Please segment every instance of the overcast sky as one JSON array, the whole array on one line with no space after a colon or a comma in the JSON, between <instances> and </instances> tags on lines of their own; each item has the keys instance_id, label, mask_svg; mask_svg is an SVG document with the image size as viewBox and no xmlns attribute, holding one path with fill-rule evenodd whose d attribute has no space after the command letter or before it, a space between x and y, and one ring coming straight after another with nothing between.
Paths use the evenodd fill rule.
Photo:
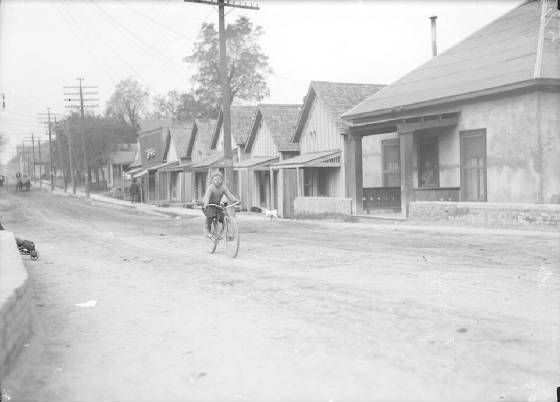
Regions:
<instances>
[{"instance_id":1,"label":"overcast sky","mask_svg":"<svg viewBox=\"0 0 560 402\"><path fill-rule=\"evenodd\" d=\"M99 86L100 107L96 110L101 114L118 81L131 76L147 87L151 95L162 95L171 90L190 90L190 71L182 59L191 52L202 22L218 23L217 7L175 0L140 1L118 0L0 0L0 93L5 94L6 109L0 109L0 133L11 142L0 158L4 163L13 153L13 147L32 133L44 135L45 129L37 121L37 113L44 113L49 106L54 113L65 114L63 87L77 85L76 77L85 77L85 85ZM245 15L265 30L261 45L274 71L269 80L271 95L265 103L301 103L310 80L389 84L431 58L430 15L437 15L438 51L443 51L521 3L521 0L501 1L375 1L371 0L309 1L305 2L260 0L260 10L227 9L226 22L232 22L240 15Z\"/></svg>"}]
</instances>

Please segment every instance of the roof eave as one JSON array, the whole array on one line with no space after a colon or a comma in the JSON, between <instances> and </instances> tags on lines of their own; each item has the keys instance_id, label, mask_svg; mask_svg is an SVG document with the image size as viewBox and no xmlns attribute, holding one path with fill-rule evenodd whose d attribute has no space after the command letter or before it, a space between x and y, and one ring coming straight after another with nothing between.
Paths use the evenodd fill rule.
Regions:
<instances>
[{"instance_id":1,"label":"roof eave","mask_svg":"<svg viewBox=\"0 0 560 402\"><path fill-rule=\"evenodd\" d=\"M296 125L296 129L290 141L292 143L299 143L303 129L307 120L311 107L317 96L316 91L311 84L306 95L304 104L303 105Z\"/></svg>"},{"instance_id":2,"label":"roof eave","mask_svg":"<svg viewBox=\"0 0 560 402\"><path fill-rule=\"evenodd\" d=\"M560 79L550 78L539 78L537 79L532 79L503 86L485 89L467 93L415 103L360 113L354 114L343 114L342 120L350 123L354 121L388 116L397 116L404 112L409 112L418 109L435 106L440 106L445 104L499 94L523 89L545 87L558 87L560 90Z\"/></svg>"}]
</instances>

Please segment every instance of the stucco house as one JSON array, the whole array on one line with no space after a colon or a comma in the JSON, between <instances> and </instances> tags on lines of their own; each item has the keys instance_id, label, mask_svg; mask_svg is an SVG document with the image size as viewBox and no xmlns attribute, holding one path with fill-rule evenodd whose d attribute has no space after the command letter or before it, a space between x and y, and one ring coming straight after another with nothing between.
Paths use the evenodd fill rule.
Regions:
<instances>
[{"instance_id":1,"label":"stucco house","mask_svg":"<svg viewBox=\"0 0 560 402\"><path fill-rule=\"evenodd\" d=\"M304 104L291 139L292 144L299 144L300 154L292 158L280 161L274 165L275 169L281 170L284 181L281 191L284 202L282 214L286 217L294 216L293 204L297 198L315 212L326 212L335 199L346 197L343 134L346 128L341 119L343 113L364 100L381 89L383 85L351 83L338 83L322 81L312 81L304 100Z\"/></svg>"},{"instance_id":2,"label":"stucco house","mask_svg":"<svg viewBox=\"0 0 560 402\"><path fill-rule=\"evenodd\" d=\"M236 163L234 169L238 172L240 183L240 196L245 202L245 206L249 209L254 206L258 207L278 210L282 217L283 205L279 189L283 187L283 171L272 167L273 163L290 158L299 154L299 144L290 142L303 105L289 104L260 104L257 108L249 133L244 152L249 157Z\"/></svg>"},{"instance_id":3,"label":"stucco house","mask_svg":"<svg viewBox=\"0 0 560 402\"><path fill-rule=\"evenodd\" d=\"M391 202L390 192L399 197L390 207L400 208L406 216L411 203L418 201L437 201L511 203L548 203L560 190L560 118L560 66L559 17L555 8L543 1L528 1L502 16L449 49L347 111L342 117L349 125L345 138L347 187L357 213L383 206L383 200Z\"/></svg>"}]
</instances>

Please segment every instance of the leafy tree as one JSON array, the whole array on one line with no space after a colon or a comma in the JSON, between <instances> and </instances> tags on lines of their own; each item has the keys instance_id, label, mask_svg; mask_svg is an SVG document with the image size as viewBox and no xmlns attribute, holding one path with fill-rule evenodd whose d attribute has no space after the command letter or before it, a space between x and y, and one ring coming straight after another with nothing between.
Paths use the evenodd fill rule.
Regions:
<instances>
[{"instance_id":1,"label":"leafy tree","mask_svg":"<svg viewBox=\"0 0 560 402\"><path fill-rule=\"evenodd\" d=\"M265 33L262 27L254 25L247 17L241 16L232 24L228 24L225 32L227 60L227 71L230 83L230 98L232 102L235 98L247 101L259 101L270 94L266 81L266 76L273 71L268 64L268 57L262 51L258 43L259 38ZM203 104L212 105L216 108L221 104L221 97L219 58L219 35L213 23L203 23L193 54L184 58L186 62L194 66L196 71L192 78L195 87L194 94L197 100Z\"/></svg>"},{"instance_id":2,"label":"leafy tree","mask_svg":"<svg viewBox=\"0 0 560 402\"><path fill-rule=\"evenodd\" d=\"M200 101L196 100L194 95L190 93L183 93L173 90L162 96L155 96L153 105L155 110L152 115L153 118L173 118L179 121L191 121L196 118L202 118L215 116L217 113L216 106L205 104Z\"/></svg>"},{"instance_id":3,"label":"leafy tree","mask_svg":"<svg viewBox=\"0 0 560 402\"><path fill-rule=\"evenodd\" d=\"M97 169L103 167L106 163L110 155L115 149L117 144L134 142L136 137L136 130L125 122L114 118L99 116L89 114L85 116L85 133L86 147L88 155L88 170L87 174L90 174L89 169ZM64 167L59 166L59 159L55 156L53 160L57 167L66 170L69 168L68 156L68 136L71 136L73 166L76 171L83 173L83 158L81 132L81 119L79 113L74 113L55 127L57 140L55 143L54 152L62 151L61 152ZM68 132L64 129L68 121Z\"/></svg>"},{"instance_id":4,"label":"leafy tree","mask_svg":"<svg viewBox=\"0 0 560 402\"><path fill-rule=\"evenodd\" d=\"M115 91L107 103L106 116L113 118L120 121L125 122L136 130L138 129L138 120L146 114L149 97L149 93L147 89L142 86L139 82L132 78L127 78L119 82L116 87Z\"/></svg>"}]
</instances>

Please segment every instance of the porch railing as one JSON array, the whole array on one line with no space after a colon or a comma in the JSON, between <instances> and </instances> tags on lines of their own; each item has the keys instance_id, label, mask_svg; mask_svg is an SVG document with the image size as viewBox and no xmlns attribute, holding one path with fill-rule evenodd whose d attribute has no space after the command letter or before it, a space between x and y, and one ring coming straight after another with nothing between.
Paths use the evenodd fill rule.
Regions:
<instances>
[{"instance_id":1,"label":"porch railing","mask_svg":"<svg viewBox=\"0 0 560 402\"><path fill-rule=\"evenodd\" d=\"M372 188L363 188L363 210L368 214L370 210L379 209L389 209L400 210L401 206L401 191L400 187L374 187Z\"/></svg>"}]
</instances>

